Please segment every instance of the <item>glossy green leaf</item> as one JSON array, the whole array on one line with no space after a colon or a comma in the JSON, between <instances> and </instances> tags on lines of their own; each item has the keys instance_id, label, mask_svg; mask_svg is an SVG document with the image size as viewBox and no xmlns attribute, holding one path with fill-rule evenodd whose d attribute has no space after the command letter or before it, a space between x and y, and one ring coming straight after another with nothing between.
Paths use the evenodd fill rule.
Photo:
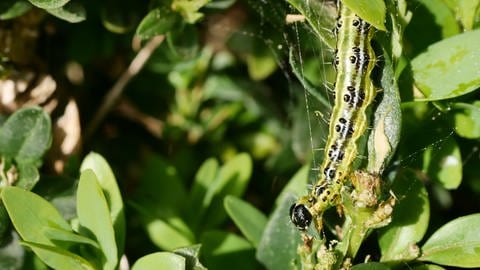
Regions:
<instances>
[{"instance_id":1,"label":"glossy green leaf","mask_svg":"<svg viewBox=\"0 0 480 270\"><path fill-rule=\"evenodd\" d=\"M40 8L47 9L52 9L59 8L63 6L69 2L71 0L29 0L30 3Z\"/></svg>"},{"instance_id":2,"label":"glossy green leaf","mask_svg":"<svg viewBox=\"0 0 480 270\"><path fill-rule=\"evenodd\" d=\"M80 169L82 172L89 168L94 172L106 198L109 209L111 219L115 232L115 236L119 257L123 252L125 237L125 230L126 225L125 220L124 207L121 194L115 177L107 161L99 154L92 152L86 156L81 165Z\"/></svg>"},{"instance_id":3,"label":"glossy green leaf","mask_svg":"<svg viewBox=\"0 0 480 270\"><path fill-rule=\"evenodd\" d=\"M318 36L328 47L332 48L336 48L336 43L335 38L331 31L334 28L336 16L337 14L333 5L326 5L325 2L316 1L300 0L287 0L287 2L300 12L310 24L314 31Z\"/></svg>"},{"instance_id":4,"label":"glossy green leaf","mask_svg":"<svg viewBox=\"0 0 480 270\"><path fill-rule=\"evenodd\" d=\"M0 20L6 20L14 18L22 15L29 11L32 7L32 6L28 1L24 0L3 0L0 4Z\"/></svg>"},{"instance_id":5,"label":"glossy green leaf","mask_svg":"<svg viewBox=\"0 0 480 270\"><path fill-rule=\"evenodd\" d=\"M159 35L165 34L172 29L179 19L177 15L170 10L166 9L157 8L150 11L142 20L137 29L135 33L143 39L148 39L154 36Z\"/></svg>"},{"instance_id":6,"label":"glossy green leaf","mask_svg":"<svg viewBox=\"0 0 480 270\"><path fill-rule=\"evenodd\" d=\"M391 268L387 265L381 263L375 262L371 262L367 263L363 263L355 265L350 269L352 270L390 270Z\"/></svg>"},{"instance_id":7,"label":"glossy green leaf","mask_svg":"<svg viewBox=\"0 0 480 270\"><path fill-rule=\"evenodd\" d=\"M71 2L59 8L47 9L46 10L47 12L56 17L71 23L77 23L85 20L86 18L86 11L84 7L84 6L77 2Z\"/></svg>"},{"instance_id":8,"label":"glossy green leaf","mask_svg":"<svg viewBox=\"0 0 480 270\"><path fill-rule=\"evenodd\" d=\"M211 231L203 234L201 242L202 244L202 255L205 260L205 264L209 270L217 270L227 269L231 270L256 269L257 265L254 256L255 251L252 245L246 240L234 234L221 231Z\"/></svg>"},{"instance_id":9,"label":"glossy green leaf","mask_svg":"<svg viewBox=\"0 0 480 270\"><path fill-rule=\"evenodd\" d=\"M343 0L342 3L347 6L355 13L360 17L372 25L376 28L380 30L386 31L385 23L386 13L386 8L384 0Z\"/></svg>"},{"instance_id":10,"label":"glossy green leaf","mask_svg":"<svg viewBox=\"0 0 480 270\"><path fill-rule=\"evenodd\" d=\"M56 228L66 231L72 231L70 226L63 218L58 211L47 201L41 197L33 193L17 187L6 187L3 189L2 196L3 202L15 228L24 241L53 246L57 245L44 233L51 227Z\"/></svg>"},{"instance_id":11,"label":"glossy green leaf","mask_svg":"<svg viewBox=\"0 0 480 270\"><path fill-rule=\"evenodd\" d=\"M52 246L36 243L23 241L22 244L31 248L46 264L54 269L85 270L93 270L95 269L88 261L81 257L64 249Z\"/></svg>"},{"instance_id":12,"label":"glossy green leaf","mask_svg":"<svg viewBox=\"0 0 480 270\"><path fill-rule=\"evenodd\" d=\"M428 261L443 265L450 266L472 268L476 268L480 267L480 214L474 214L461 217L449 222L436 231L426 242L422 247L422 255L419 260L424 261Z\"/></svg>"},{"instance_id":13,"label":"glossy green leaf","mask_svg":"<svg viewBox=\"0 0 480 270\"><path fill-rule=\"evenodd\" d=\"M463 33L441 41L430 46L427 51L417 56L411 63L415 84L421 92L414 98L418 101L427 100L429 101L452 98L463 95L477 89L480 85L480 80L477 63L480 63L480 52L477 47L480 42L480 30L476 30Z\"/></svg>"},{"instance_id":14,"label":"glossy green leaf","mask_svg":"<svg viewBox=\"0 0 480 270\"><path fill-rule=\"evenodd\" d=\"M106 270L115 269L118 262L117 248L116 244L114 231L106 199L95 173L91 169L86 169L81 173L77 193L77 210L80 227L80 233L95 237L94 238L101 246L103 269Z\"/></svg>"},{"instance_id":15,"label":"glossy green leaf","mask_svg":"<svg viewBox=\"0 0 480 270\"><path fill-rule=\"evenodd\" d=\"M451 106L455 109L460 111L456 112L454 117L455 125L455 132L459 135L465 138L472 139L480 138L480 101L476 101L472 104L460 103L455 103Z\"/></svg>"},{"instance_id":16,"label":"glossy green leaf","mask_svg":"<svg viewBox=\"0 0 480 270\"><path fill-rule=\"evenodd\" d=\"M462 180L463 163L459 147L453 137L449 137L438 147L430 146L424 154L431 156L427 159L429 159L427 172L432 178L440 183L445 189L457 189Z\"/></svg>"},{"instance_id":17,"label":"glossy green leaf","mask_svg":"<svg viewBox=\"0 0 480 270\"><path fill-rule=\"evenodd\" d=\"M187 225L182 220L177 217L172 217L167 221L160 219L154 219L146 221L146 229L149 236L152 242L159 247L165 250L172 250L181 247L190 245L194 243L194 236Z\"/></svg>"},{"instance_id":18,"label":"glossy green leaf","mask_svg":"<svg viewBox=\"0 0 480 270\"><path fill-rule=\"evenodd\" d=\"M174 250L174 253L181 256L185 258L186 262L186 265L185 270L207 270L207 268L202 265L199 260L200 250L201 246L202 245L198 244L196 245L184 247Z\"/></svg>"},{"instance_id":19,"label":"glossy green leaf","mask_svg":"<svg viewBox=\"0 0 480 270\"><path fill-rule=\"evenodd\" d=\"M233 196L227 196L224 201L224 206L228 214L232 219L243 234L253 245L255 247L257 247L262 235L262 233L267 223L267 219L263 213L258 210L250 204L240 199Z\"/></svg>"},{"instance_id":20,"label":"glossy green leaf","mask_svg":"<svg viewBox=\"0 0 480 270\"><path fill-rule=\"evenodd\" d=\"M430 214L430 209L427 191L421 182L416 177L415 173L408 171L404 171L396 178L392 187L392 191L398 199L394 208L392 220L388 227L384 228L379 231L379 243L382 254L381 261L393 261L412 260L418 255L414 245L423 238L428 226Z\"/></svg>"},{"instance_id":21,"label":"glossy green leaf","mask_svg":"<svg viewBox=\"0 0 480 270\"><path fill-rule=\"evenodd\" d=\"M0 153L4 155L15 159L20 163L37 162L51 145L51 121L49 115L40 108L38 107L31 107L29 108L24 108L17 111L9 117L0 130Z\"/></svg>"},{"instance_id":22,"label":"glossy green leaf","mask_svg":"<svg viewBox=\"0 0 480 270\"><path fill-rule=\"evenodd\" d=\"M301 237L297 228L290 222L289 215L289 210L295 199L295 197L291 195L285 195L271 215L263 234L257 249L256 257L268 270L290 270L292 262L297 259L297 247L301 242Z\"/></svg>"},{"instance_id":23,"label":"glossy green leaf","mask_svg":"<svg viewBox=\"0 0 480 270\"><path fill-rule=\"evenodd\" d=\"M185 258L179 255L173 253L167 252L156 252L142 257L135 262L131 269L134 270L150 270L155 269L170 270L174 270L185 269Z\"/></svg>"}]
</instances>

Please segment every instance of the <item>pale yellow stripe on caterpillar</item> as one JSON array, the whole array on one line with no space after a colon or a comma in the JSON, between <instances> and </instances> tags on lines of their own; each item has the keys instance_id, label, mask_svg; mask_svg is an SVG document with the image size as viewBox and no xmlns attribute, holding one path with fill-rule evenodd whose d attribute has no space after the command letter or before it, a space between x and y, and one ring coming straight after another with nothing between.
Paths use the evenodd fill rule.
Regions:
<instances>
[{"instance_id":1,"label":"pale yellow stripe on caterpillar","mask_svg":"<svg viewBox=\"0 0 480 270\"><path fill-rule=\"evenodd\" d=\"M299 199L290 209L290 218L297 228L303 230L307 229L313 218L317 228L321 228L321 218L324 211L330 207L337 205L340 201L340 193L345 184L347 178L352 170L352 164L358 155L357 148L358 140L366 130L368 123L366 113L368 107L374 99L375 91L370 76L375 64L375 54L370 44L374 30L370 25L356 15L345 6L339 4L339 14L335 31L337 38L337 47L334 58L334 65L337 70L335 85L335 102L330 119L329 132L325 148L325 153L317 183L313 187L310 194Z\"/></svg>"}]
</instances>

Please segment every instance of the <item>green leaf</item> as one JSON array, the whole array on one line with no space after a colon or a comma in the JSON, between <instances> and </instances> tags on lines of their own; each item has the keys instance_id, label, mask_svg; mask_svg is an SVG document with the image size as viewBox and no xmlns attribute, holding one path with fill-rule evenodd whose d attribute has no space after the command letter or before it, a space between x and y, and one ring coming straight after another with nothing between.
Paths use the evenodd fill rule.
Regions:
<instances>
[{"instance_id":1,"label":"green leaf","mask_svg":"<svg viewBox=\"0 0 480 270\"><path fill-rule=\"evenodd\" d=\"M202 253L205 260L205 263L209 270L226 269L232 270L255 269L258 267L254 257L254 248L248 241L234 234L221 231L211 231L203 234L201 242L202 244Z\"/></svg>"},{"instance_id":2,"label":"green leaf","mask_svg":"<svg viewBox=\"0 0 480 270\"><path fill-rule=\"evenodd\" d=\"M429 46L427 51L417 56L411 63L415 84L421 92L416 95L415 100L420 101L428 101L452 98L463 95L477 89L480 85L480 80L476 63L480 62L480 52L477 47L480 42L480 30L467 32L441 41Z\"/></svg>"},{"instance_id":3,"label":"green leaf","mask_svg":"<svg viewBox=\"0 0 480 270\"><path fill-rule=\"evenodd\" d=\"M425 153L429 157L428 167L427 171L430 176L441 184L445 189L456 189L461 184L462 178L463 164L459 147L453 137L448 137L442 144L440 147L429 147Z\"/></svg>"},{"instance_id":4,"label":"green leaf","mask_svg":"<svg viewBox=\"0 0 480 270\"><path fill-rule=\"evenodd\" d=\"M145 211L149 212L151 216L156 217L168 218L172 215L176 215L183 207L187 197L183 182L178 173L175 167L170 164L160 156L152 155L147 159L146 163L142 169L143 174L141 175L137 189L134 196L136 204L140 205Z\"/></svg>"},{"instance_id":5,"label":"green leaf","mask_svg":"<svg viewBox=\"0 0 480 270\"><path fill-rule=\"evenodd\" d=\"M111 219L115 232L115 236L119 257L123 254L126 227L124 209L122 198L116 179L108 163L102 156L93 152L86 156L81 165L80 171L84 171L90 169L94 172L105 196L109 210Z\"/></svg>"},{"instance_id":6,"label":"green leaf","mask_svg":"<svg viewBox=\"0 0 480 270\"><path fill-rule=\"evenodd\" d=\"M6 20L14 18L22 15L29 11L32 7L30 3L25 0L3 0L0 4L0 20Z\"/></svg>"},{"instance_id":7,"label":"green leaf","mask_svg":"<svg viewBox=\"0 0 480 270\"><path fill-rule=\"evenodd\" d=\"M170 10L166 9L157 8L150 11L142 20L137 29L135 33L143 39L148 39L154 36L159 35L165 34L171 30L172 30L175 25L179 19L177 15Z\"/></svg>"},{"instance_id":8,"label":"green leaf","mask_svg":"<svg viewBox=\"0 0 480 270\"><path fill-rule=\"evenodd\" d=\"M173 0L172 4L171 5L172 9L180 13L186 22L192 24L196 22L203 17L203 15L200 11L199 13L198 10L210 2L212 0Z\"/></svg>"},{"instance_id":9,"label":"green leaf","mask_svg":"<svg viewBox=\"0 0 480 270\"><path fill-rule=\"evenodd\" d=\"M19 176L15 185L16 186L26 190L31 190L39 180L40 176L37 168L34 164L30 163L22 163L18 164L17 168L19 172Z\"/></svg>"},{"instance_id":10,"label":"green leaf","mask_svg":"<svg viewBox=\"0 0 480 270\"><path fill-rule=\"evenodd\" d=\"M199 259L199 255L201 244L196 244L198 245L189 246L181 248L174 250L174 253L181 256L185 258L186 262L186 266L185 269L188 270L208 270L200 263Z\"/></svg>"},{"instance_id":11,"label":"green leaf","mask_svg":"<svg viewBox=\"0 0 480 270\"><path fill-rule=\"evenodd\" d=\"M443 39L460 33L460 28L456 20L455 16L444 2L444 0L420 0L419 2L427 8L430 14L434 16L435 22L436 25L441 26L442 35Z\"/></svg>"},{"instance_id":12,"label":"green leaf","mask_svg":"<svg viewBox=\"0 0 480 270\"><path fill-rule=\"evenodd\" d=\"M225 163L220 169L217 177L213 183L209 187L202 203L203 209L209 208L205 216L204 215L205 228L213 227L222 222L227 217L223 205L223 198L227 195L231 195L241 197L246 189L252 172L252 161L249 155L245 153L240 153Z\"/></svg>"},{"instance_id":13,"label":"green leaf","mask_svg":"<svg viewBox=\"0 0 480 270\"><path fill-rule=\"evenodd\" d=\"M392 61L387 52L384 50L384 65L381 76L381 87L383 90L383 95L374 113L373 128L368 139L368 160L367 171L382 174L383 170L392 158L397 148L400 138L402 118L400 103L400 98L398 86L395 77Z\"/></svg>"},{"instance_id":14,"label":"green leaf","mask_svg":"<svg viewBox=\"0 0 480 270\"><path fill-rule=\"evenodd\" d=\"M77 23L85 20L86 18L86 11L84 7L84 6L79 3L75 2L70 2L64 6L57 8L50 9L46 9L47 12L56 17L71 23Z\"/></svg>"},{"instance_id":15,"label":"green leaf","mask_svg":"<svg viewBox=\"0 0 480 270\"><path fill-rule=\"evenodd\" d=\"M279 203L277 207L272 214L266 226L260 242L257 249L256 257L268 270L290 270L292 262L297 259L297 248L301 241L301 237L299 232L289 219L289 210L295 199L295 197L291 195L285 195Z\"/></svg>"},{"instance_id":16,"label":"green leaf","mask_svg":"<svg viewBox=\"0 0 480 270\"><path fill-rule=\"evenodd\" d=\"M412 268L412 270L444 270L444 268L437 265L429 264L420 264L422 265L417 265Z\"/></svg>"},{"instance_id":17,"label":"green leaf","mask_svg":"<svg viewBox=\"0 0 480 270\"><path fill-rule=\"evenodd\" d=\"M91 239L81 235L79 235L71 231L66 231L62 229L56 228L50 228L50 227L45 229L44 233L47 237L53 241L62 241L68 243L72 243L87 244L100 249L100 247L97 242L96 242Z\"/></svg>"},{"instance_id":18,"label":"green leaf","mask_svg":"<svg viewBox=\"0 0 480 270\"><path fill-rule=\"evenodd\" d=\"M478 9L480 2L479 0L444 0L455 13L460 20L465 30L472 30L475 20L476 13Z\"/></svg>"},{"instance_id":19,"label":"green leaf","mask_svg":"<svg viewBox=\"0 0 480 270\"><path fill-rule=\"evenodd\" d=\"M152 242L159 247L165 250L172 250L184 246L190 245L194 243L194 236L187 225L180 218L176 217L171 217L168 221L160 219L152 219L145 222L146 229L149 236Z\"/></svg>"},{"instance_id":20,"label":"green leaf","mask_svg":"<svg viewBox=\"0 0 480 270\"><path fill-rule=\"evenodd\" d=\"M291 178L287 184L276 198L275 205L277 208L279 204L284 201L286 197L289 197L293 195L299 197L306 192L306 188L308 184L308 179L310 170L309 166L304 166L297 171L295 175Z\"/></svg>"},{"instance_id":21,"label":"green leaf","mask_svg":"<svg viewBox=\"0 0 480 270\"><path fill-rule=\"evenodd\" d=\"M49 115L40 108L38 107L31 107L29 108L24 108L17 111L9 117L0 130L0 153L4 155L15 159L18 163L38 162L51 144L51 123Z\"/></svg>"},{"instance_id":22,"label":"green leaf","mask_svg":"<svg viewBox=\"0 0 480 270\"><path fill-rule=\"evenodd\" d=\"M142 257L135 262L131 269L134 270L150 270L155 269L170 270L174 270L185 269L185 258L179 255L173 253L167 252L156 252Z\"/></svg>"},{"instance_id":23,"label":"green leaf","mask_svg":"<svg viewBox=\"0 0 480 270\"><path fill-rule=\"evenodd\" d=\"M385 23L386 12L386 8L384 0L343 0L341 3L345 5L360 17L372 25L376 28L380 30L386 31Z\"/></svg>"},{"instance_id":24,"label":"green leaf","mask_svg":"<svg viewBox=\"0 0 480 270\"><path fill-rule=\"evenodd\" d=\"M262 233L267 223L267 219L263 213L258 210L250 204L244 201L233 196L227 196L224 201L224 206L228 214L248 240L252 243L254 247L257 247L262 235Z\"/></svg>"},{"instance_id":25,"label":"green leaf","mask_svg":"<svg viewBox=\"0 0 480 270\"><path fill-rule=\"evenodd\" d=\"M381 263L375 262L371 262L367 263L363 263L355 265L350 269L352 270L387 270L391 269L389 266Z\"/></svg>"},{"instance_id":26,"label":"green leaf","mask_svg":"<svg viewBox=\"0 0 480 270\"><path fill-rule=\"evenodd\" d=\"M43 9L52 9L59 8L63 6L69 2L71 0L29 0L29 2L35 6L36 6Z\"/></svg>"},{"instance_id":27,"label":"green leaf","mask_svg":"<svg viewBox=\"0 0 480 270\"><path fill-rule=\"evenodd\" d=\"M31 248L46 264L54 269L89 270L93 270L95 269L88 261L81 257L64 249L52 246L36 243L24 241L22 244Z\"/></svg>"},{"instance_id":28,"label":"green leaf","mask_svg":"<svg viewBox=\"0 0 480 270\"><path fill-rule=\"evenodd\" d=\"M106 270L115 269L118 263L117 248L115 240L115 236L110 214L105 196L95 174L92 170L88 169L81 172L77 193L77 210L80 227L80 233L90 235L100 244L102 255L103 269Z\"/></svg>"},{"instance_id":29,"label":"green leaf","mask_svg":"<svg viewBox=\"0 0 480 270\"><path fill-rule=\"evenodd\" d=\"M208 205L202 205L202 202L207 191L216 178L218 173L219 167L218 161L213 158L209 158L201 165L195 176L192 188L188 197L189 201L188 213L189 221L194 222L202 216L198 215L202 212L205 212Z\"/></svg>"},{"instance_id":30,"label":"green leaf","mask_svg":"<svg viewBox=\"0 0 480 270\"><path fill-rule=\"evenodd\" d=\"M451 107L457 110L462 110L462 112L457 112L454 117L455 125L455 132L459 135L465 138L471 139L475 139L480 138L480 101L476 101L472 104L462 103L454 103Z\"/></svg>"},{"instance_id":31,"label":"green leaf","mask_svg":"<svg viewBox=\"0 0 480 270\"><path fill-rule=\"evenodd\" d=\"M289 3L303 15L319 38L327 45L331 48L336 48L336 43L335 38L331 31L334 28L336 16L336 13L333 6L325 5L325 2L318 1L298 0L287 0L288 4Z\"/></svg>"},{"instance_id":32,"label":"green leaf","mask_svg":"<svg viewBox=\"0 0 480 270\"><path fill-rule=\"evenodd\" d=\"M24 241L53 246L57 245L44 233L50 228L55 228L67 231L72 231L70 226L63 218L60 214L48 201L33 193L17 187L5 187L1 195L5 206L15 228Z\"/></svg>"},{"instance_id":33,"label":"green leaf","mask_svg":"<svg viewBox=\"0 0 480 270\"><path fill-rule=\"evenodd\" d=\"M443 265L449 266L471 268L480 267L480 214L473 214L471 215L461 217L449 222L436 231L426 242L422 247L422 255L419 260L424 261L428 261Z\"/></svg>"},{"instance_id":34,"label":"green leaf","mask_svg":"<svg viewBox=\"0 0 480 270\"><path fill-rule=\"evenodd\" d=\"M394 209L391 223L386 228L379 230L379 243L382 254L381 261L395 261L412 260L418 255L414 245L423 238L428 226L430 213L428 194L421 181L417 179L415 173L408 171L404 171L396 178L392 187L392 191L398 199L397 204Z\"/></svg>"}]
</instances>

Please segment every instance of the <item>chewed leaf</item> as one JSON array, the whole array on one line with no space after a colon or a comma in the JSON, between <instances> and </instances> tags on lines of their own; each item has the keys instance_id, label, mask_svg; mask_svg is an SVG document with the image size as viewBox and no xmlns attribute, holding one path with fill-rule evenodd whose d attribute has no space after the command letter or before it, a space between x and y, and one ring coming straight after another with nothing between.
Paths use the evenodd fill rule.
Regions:
<instances>
[{"instance_id":1,"label":"chewed leaf","mask_svg":"<svg viewBox=\"0 0 480 270\"><path fill-rule=\"evenodd\" d=\"M419 55L411 62L414 80L416 86L421 93L416 93L415 101L428 101L445 99L457 97L468 93L476 89L480 86L480 76L479 72L480 54L478 47L480 43L480 30L476 30L463 33L436 43L430 46L427 51Z\"/></svg>"},{"instance_id":2,"label":"chewed leaf","mask_svg":"<svg viewBox=\"0 0 480 270\"><path fill-rule=\"evenodd\" d=\"M386 15L386 8L385 4L383 0L345 0L341 2L351 9L351 10L364 20L371 24L376 28L380 30L386 31L386 28L384 24L385 19Z\"/></svg>"},{"instance_id":3,"label":"chewed leaf","mask_svg":"<svg viewBox=\"0 0 480 270\"><path fill-rule=\"evenodd\" d=\"M432 262L443 265L459 267L473 268L480 267L480 214L473 214L458 218L446 224L436 231L426 242L422 247L422 255L419 260Z\"/></svg>"}]
</instances>

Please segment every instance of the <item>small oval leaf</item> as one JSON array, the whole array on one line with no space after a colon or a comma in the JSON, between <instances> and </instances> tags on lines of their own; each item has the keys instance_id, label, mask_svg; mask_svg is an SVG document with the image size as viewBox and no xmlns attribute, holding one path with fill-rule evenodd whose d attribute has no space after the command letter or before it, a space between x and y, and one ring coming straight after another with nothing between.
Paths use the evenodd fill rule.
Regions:
<instances>
[{"instance_id":1,"label":"small oval leaf","mask_svg":"<svg viewBox=\"0 0 480 270\"><path fill-rule=\"evenodd\" d=\"M461 217L449 222L436 231L426 242L422 247L422 255L419 260L424 261L428 261L443 265L459 267L466 267L471 268L480 267L480 214L474 214Z\"/></svg>"},{"instance_id":2,"label":"small oval leaf","mask_svg":"<svg viewBox=\"0 0 480 270\"><path fill-rule=\"evenodd\" d=\"M152 10L143 18L138 27L136 33L139 36L143 39L147 39L157 35L165 34L171 30L179 19L178 15L170 10L166 9L157 8Z\"/></svg>"},{"instance_id":3,"label":"small oval leaf","mask_svg":"<svg viewBox=\"0 0 480 270\"><path fill-rule=\"evenodd\" d=\"M49 115L40 108L38 107L32 107L30 108L24 108L17 111L7 119L0 130L0 153L6 156L13 158L20 163L34 162L39 160L50 146L51 144L51 121Z\"/></svg>"}]
</instances>

